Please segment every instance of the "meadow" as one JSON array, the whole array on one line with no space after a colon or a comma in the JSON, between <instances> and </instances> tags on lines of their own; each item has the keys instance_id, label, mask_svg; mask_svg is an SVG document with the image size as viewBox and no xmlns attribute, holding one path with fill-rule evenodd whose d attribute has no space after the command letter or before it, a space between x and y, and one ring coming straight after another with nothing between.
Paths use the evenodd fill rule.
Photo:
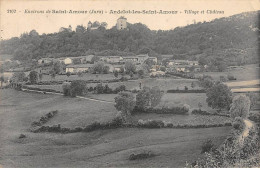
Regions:
<instances>
[{"instance_id":1,"label":"meadow","mask_svg":"<svg viewBox=\"0 0 260 171\"><path fill-rule=\"evenodd\" d=\"M94 121L104 122L114 117L116 112L112 104L91 101L83 99L69 98L57 95L45 94L22 92L8 89L0 90L0 137L1 141L0 152L0 162L3 167L185 167L185 161L191 162L201 156L201 146L204 141L209 138L213 139L214 145L219 145L227 136L231 128L230 127L187 129L166 129L125 128L106 130L100 130L87 133L58 134L56 133L31 133L28 129L33 121L37 120L43 115L53 110L59 110L58 114L50 120L47 124L59 124L70 127L85 125ZM133 161L129 160L129 156L134 153L142 152L143 151L151 151L156 156L146 159ZM26 138L20 139L18 138L20 134L24 134ZM172 119L177 120L178 118Z\"/></svg>"},{"instance_id":2,"label":"meadow","mask_svg":"<svg viewBox=\"0 0 260 171\"><path fill-rule=\"evenodd\" d=\"M224 76L227 77L229 75L233 75L237 80L235 81L247 81L259 79L259 64L249 64L251 65L238 66L238 68L234 69L230 69L229 71L221 72L212 72L198 73L194 75L197 77L200 75L208 75L212 76L214 80L219 80L220 76Z\"/></svg>"}]
</instances>

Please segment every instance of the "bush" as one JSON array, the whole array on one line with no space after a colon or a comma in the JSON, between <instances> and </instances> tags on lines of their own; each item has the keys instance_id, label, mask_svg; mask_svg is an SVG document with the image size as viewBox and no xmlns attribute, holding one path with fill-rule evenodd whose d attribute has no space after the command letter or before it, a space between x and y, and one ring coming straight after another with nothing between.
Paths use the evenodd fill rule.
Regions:
<instances>
[{"instance_id":1,"label":"bush","mask_svg":"<svg viewBox=\"0 0 260 171\"><path fill-rule=\"evenodd\" d=\"M244 121L242 117L236 117L232 124L233 128L240 131L243 131L245 127L245 125Z\"/></svg>"},{"instance_id":2,"label":"bush","mask_svg":"<svg viewBox=\"0 0 260 171\"><path fill-rule=\"evenodd\" d=\"M75 80L71 82L70 91L70 95L73 97L75 97L79 95L81 96L86 94L87 91L86 82L82 80Z\"/></svg>"},{"instance_id":3,"label":"bush","mask_svg":"<svg viewBox=\"0 0 260 171\"><path fill-rule=\"evenodd\" d=\"M70 96L71 84L67 82L64 82L62 85L63 92L64 96Z\"/></svg>"},{"instance_id":4,"label":"bush","mask_svg":"<svg viewBox=\"0 0 260 171\"><path fill-rule=\"evenodd\" d=\"M202 148L201 153L209 152L213 149L214 145L215 144L213 144L211 139L207 139L209 140L206 140L203 144L201 148L201 150Z\"/></svg>"},{"instance_id":5,"label":"bush","mask_svg":"<svg viewBox=\"0 0 260 171\"><path fill-rule=\"evenodd\" d=\"M19 139L26 138L26 135L22 134L20 134Z\"/></svg>"},{"instance_id":6,"label":"bush","mask_svg":"<svg viewBox=\"0 0 260 171\"><path fill-rule=\"evenodd\" d=\"M138 125L139 127L150 128L163 128L164 126L164 122L160 120L148 120L146 121L140 120L138 121Z\"/></svg>"},{"instance_id":7,"label":"bush","mask_svg":"<svg viewBox=\"0 0 260 171\"><path fill-rule=\"evenodd\" d=\"M227 77L229 81L236 80L236 78L232 75L229 74Z\"/></svg>"},{"instance_id":8,"label":"bush","mask_svg":"<svg viewBox=\"0 0 260 171\"><path fill-rule=\"evenodd\" d=\"M33 127L38 126L40 126L47 122L58 113L57 109L56 111L52 111L46 114L39 119L39 121L36 121L32 122L31 126Z\"/></svg>"},{"instance_id":9,"label":"bush","mask_svg":"<svg viewBox=\"0 0 260 171\"><path fill-rule=\"evenodd\" d=\"M132 160L143 159L155 156L151 151L144 151L136 154L132 154L129 156L129 160Z\"/></svg>"}]
</instances>

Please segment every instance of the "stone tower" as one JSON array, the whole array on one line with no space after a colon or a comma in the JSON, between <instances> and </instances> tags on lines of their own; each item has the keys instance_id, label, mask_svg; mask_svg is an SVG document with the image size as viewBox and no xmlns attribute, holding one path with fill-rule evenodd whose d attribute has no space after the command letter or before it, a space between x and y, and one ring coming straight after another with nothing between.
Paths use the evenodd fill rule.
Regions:
<instances>
[{"instance_id":1,"label":"stone tower","mask_svg":"<svg viewBox=\"0 0 260 171\"><path fill-rule=\"evenodd\" d=\"M117 25L116 26L118 30L122 30L127 28L127 19L125 17L121 16L121 17L117 19Z\"/></svg>"},{"instance_id":2,"label":"stone tower","mask_svg":"<svg viewBox=\"0 0 260 171\"><path fill-rule=\"evenodd\" d=\"M90 29L92 26L92 22L90 21L89 20L87 28Z\"/></svg>"}]
</instances>

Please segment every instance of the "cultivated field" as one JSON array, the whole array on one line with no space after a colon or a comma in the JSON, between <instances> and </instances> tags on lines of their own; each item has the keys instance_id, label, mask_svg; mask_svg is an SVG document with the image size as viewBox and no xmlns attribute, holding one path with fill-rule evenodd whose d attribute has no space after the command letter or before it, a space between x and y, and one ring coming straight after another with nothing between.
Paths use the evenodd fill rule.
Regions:
<instances>
[{"instance_id":1,"label":"cultivated field","mask_svg":"<svg viewBox=\"0 0 260 171\"><path fill-rule=\"evenodd\" d=\"M72 127L77 126L84 125L96 120L101 122L109 120L115 116L115 110L112 104L91 101L82 99L70 98L66 98L62 96L22 92L6 89L0 91L0 164L4 167L185 167L185 161L191 162L201 156L200 152L202 143L209 138L213 139L214 144L219 145L226 137L230 131L230 127L195 129L151 129L125 128L97 131L86 133L58 134L54 133L32 133L28 131L31 123L50 111L55 110L59 110L58 115L51 119L48 124L55 123L59 123L63 126L68 126ZM147 159L132 161L128 159L131 154L142 151L150 151L154 153L155 157ZM21 133L25 134L26 138L20 139L18 138ZM178 118L172 119L177 120Z\"/></svg>"}]
</instances>

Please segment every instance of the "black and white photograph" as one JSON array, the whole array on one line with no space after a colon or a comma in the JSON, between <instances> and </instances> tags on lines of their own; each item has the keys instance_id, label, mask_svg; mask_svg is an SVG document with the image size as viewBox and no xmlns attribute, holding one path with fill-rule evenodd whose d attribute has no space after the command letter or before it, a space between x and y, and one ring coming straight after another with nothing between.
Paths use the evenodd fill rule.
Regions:
<instances>
[{"instance_id":1,"label":"black and white photograph","mask_svg":"<svg viewBox=\"0 0 260 171\"><path fill-rule=\"evenodd\" d=\"M260 168L260 81L259 77L260 0L188 0L184 1L176 0L139 0L77 0L73 1L65 0L0 0L0 168Z\"/></svg>"}]
</instances>

